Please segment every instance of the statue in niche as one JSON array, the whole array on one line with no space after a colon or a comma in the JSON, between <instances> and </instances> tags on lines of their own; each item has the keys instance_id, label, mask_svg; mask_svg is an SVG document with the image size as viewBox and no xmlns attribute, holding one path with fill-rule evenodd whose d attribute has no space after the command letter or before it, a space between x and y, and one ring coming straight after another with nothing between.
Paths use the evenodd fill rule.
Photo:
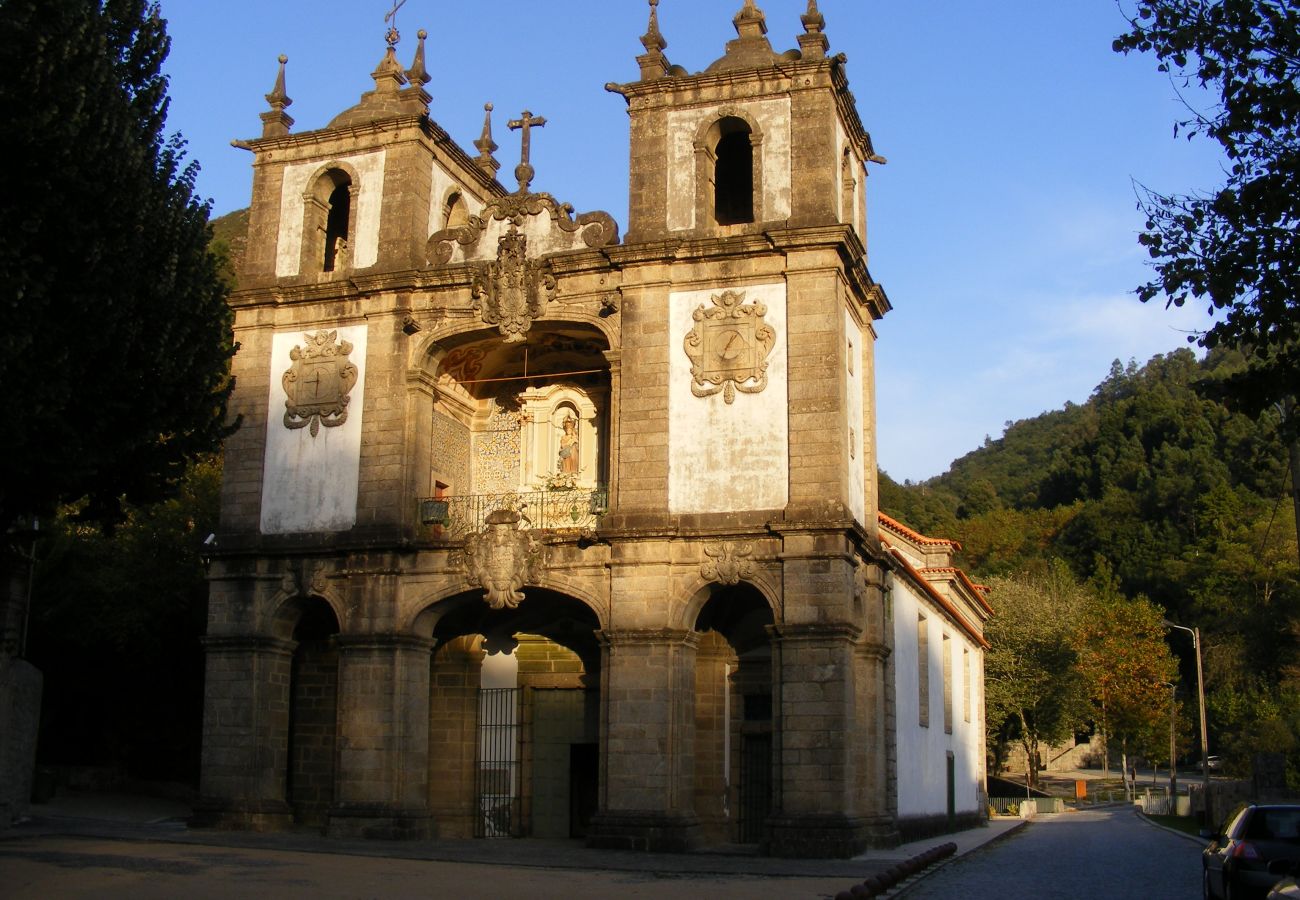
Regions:
<instances>
[{"instance_id":1,"label":"statue in niche","mask_svg":"<svg viewBox=\"0 0 1300 900\"><path fill-rule=\"evenodd\" d=\"M579 436L577 432L577 419L571 415L567 415L562 424L563 432L560 438L557 466L557 474L564 475L577 475L579 471Z\"/></svg>"}]
</instances>

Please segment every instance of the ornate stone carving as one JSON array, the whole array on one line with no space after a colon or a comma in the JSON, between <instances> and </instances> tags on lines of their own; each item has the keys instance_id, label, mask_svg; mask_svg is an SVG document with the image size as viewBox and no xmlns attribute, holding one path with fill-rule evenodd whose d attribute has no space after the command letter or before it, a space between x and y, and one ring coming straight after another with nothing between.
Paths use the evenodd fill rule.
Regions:
<instances>
[{"instance_id":1,"label":"ornate stone carving","mask_svg":"<svg viewBox=\"0 0 1300 900\"><path fill-rule=\"evenodd\" d=\"M544 566L544 549L530 532L519 529L520 513L507 509L501 509L488 514L483 532L466 537L464 556L470 582L486 590L485 600L492 609L515 608L524 598L521 588L527 583L537 581Z\"/></svg>"},{"instance_id":2,"label":"ornate stone carving","mask_svg":"<svg viewBox=\"0 0 1300 900\"><path fill-rule=\"evenodd\" d=\"M747 579L753 576L755 568L751 556L753 548L752 543L747 542L739 544L725 543L704 545L703 552L708 558L701 566L701 576L709 581L715 581L725 585L735 585L743 578Z\"/></svg>"},{"instance_id":3,"label":"ornate stone carving","mask_svg":"<svg viewBox=\"0 0 1300 900\"><path fill-rule=\"evenodd\" d=\"M601 211L587 212L574 217L574 207L568 203L561 203L548 193L515 193L491 200L479 215L472 215L465 224L435 232L428 240L426 247L427 265L438 266L449 264L454 252L453 242L465 248L466 256L474 256L473 248L480 242L492 221L510 221L517 227L523 225L525 218L549 215L552 226L567 234L581 233L582 244L592 249L619 244L618 225L608 213Z\"/></svg>"},{"instance_id":4,"label":"ornate stone carving","mask_svg":"<svg viewBox=\"0 0 1300 900\"><path fill-rule=\"evenodd\" d=\"M321 331L304 335L306 346L295 346L290 353L291 365L281 379L287 398L283 423L289 429L309 428L313 438L318 434L320 426L337 427L346 423L351 390L358 380L358 368L347 358L354 347L350 342L337 340L337 331Z\"/></svg>"},{"instance_id":5,"label":"ornate stone carving","mask_svg":"<svg viewBox=\"0 0 1300 900\"><path fill-rule=\"evenodd\" d=\"M526 237L513 227L499 239L497 262L477 268L471 288L474 304L485 324L496 325L507 343L523 341L534 319L541 315L544 305L554 298L556 281L547 264L527 260Z\"/></svg>"},{"instance_id":6,"label":"ornate stone carving","mask_svg":"<svg viewBox=\"0 0 1300 900\"><path fill-rule=\"evenodd\" d=\"M715 306L707 309L702 303L692 314L694 325L684 338L684 349L692 364L692 394L697 397L707 397L721 392L727 405L734 402L737 391L750 394L761 392L767 385L768 358L775 344L776 332L764 321L767 306L760 302L744 304L744 292L726 291L711 298Z\"/></svg>"}]
</instances>

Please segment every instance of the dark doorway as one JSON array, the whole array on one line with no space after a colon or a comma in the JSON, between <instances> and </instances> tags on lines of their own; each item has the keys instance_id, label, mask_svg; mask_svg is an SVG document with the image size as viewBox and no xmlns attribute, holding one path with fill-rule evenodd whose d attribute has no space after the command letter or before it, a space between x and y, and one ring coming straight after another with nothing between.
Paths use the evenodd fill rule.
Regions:
<instances>
[{"instance_id":1,"label":"dark doorway","mask_svg":"<svg viewBox=\"0 0 1300 900\"><path fill-rule=\"evenodd\" d=\"M598 775L599 755L597 743L577 743L569 745L570 796L570 837L579 838L586 837L591 819L598 809Z\"/></svg>"}]
</instances>

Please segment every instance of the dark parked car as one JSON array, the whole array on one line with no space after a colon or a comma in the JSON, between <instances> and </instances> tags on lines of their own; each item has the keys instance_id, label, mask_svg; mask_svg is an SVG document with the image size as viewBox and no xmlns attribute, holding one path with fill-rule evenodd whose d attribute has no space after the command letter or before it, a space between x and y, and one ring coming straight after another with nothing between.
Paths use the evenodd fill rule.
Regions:
<instances>
[{"instance_id":1,"label":"dark parked car","mask_svg":"<svg viewBox=\"0 0 1300 900\"><path fill-rule=\"evenodd\" d=\"M1249 897L1260 898L1283 877L1290 865L1300 862L1300 805L1245 804L1234 810L1227 818L1215 837L1203 852L1203 888L1205 900L1242 900Z\"/></svg>"}]
</instances>

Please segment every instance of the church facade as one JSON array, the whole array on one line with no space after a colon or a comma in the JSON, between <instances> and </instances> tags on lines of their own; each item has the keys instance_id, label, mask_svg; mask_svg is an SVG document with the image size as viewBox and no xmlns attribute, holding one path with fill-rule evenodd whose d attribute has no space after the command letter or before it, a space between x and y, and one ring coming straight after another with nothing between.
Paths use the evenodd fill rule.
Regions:
<instances>
[{"instance_id":1,"label":"church facade","mask_svg":"<svg viewBox=\"0 0 1300 900\"><path fill-rule=\"evenodd\" d=\"M430 119L423 31L409 68L398 61L395 32L363 98L320 130L292 133L282 60L260 138L243 143L255 160L248 247L235 294L235 408L244 424L226 443L222 522L211 567L200 823L266 830L312 824L340 837L583 837L591 846L659 850L748 842L779 856L838 856L979 820L984 808L983 624L991 613L982 591L951 564L954 543L921 536L876 509L874 323L891 305L867 269L865 176L877 157L811 0L794 51L773 50L763 10L745 0L723 57L696 74L669 63L652 0L638 79L616 86L631 115L630 212L625 235L606 212L580 212L531 186L529 111L506 123L523 144L512 190L499 179L490 111L471 155Z\"/></svg>"}]
</instances>

